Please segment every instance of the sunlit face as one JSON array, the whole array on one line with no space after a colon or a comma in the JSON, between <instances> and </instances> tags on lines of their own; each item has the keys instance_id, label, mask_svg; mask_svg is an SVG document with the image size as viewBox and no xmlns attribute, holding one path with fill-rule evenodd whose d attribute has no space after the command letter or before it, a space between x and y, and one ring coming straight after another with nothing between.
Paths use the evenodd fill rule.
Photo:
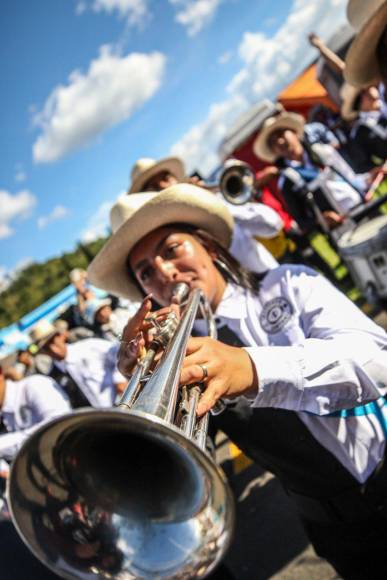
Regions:
<instances>
[{"instance_id":1,"label":"sunlit face","mask_svg":"<svg viewBox=\"0 0 387 580\"><path fill-rule=\"evenodd\" d=\"M112 312L111 306L107 305L103 305L97 312L95 316L95 320L100 324L106 324L109 322Z\"/></svg>"},{"instance_id":2,"label":"sunlit face","mask_svg":"<svg viewBox=\"0 0 387 580\"><path fill-rule=\"evenodd\" d=\"M57 333L46 343L42 349L42 353L47 354L57 360L62 360L66 357L67 353L66 334L64 333Z\"/></svg>"},{"instance_id":3,"label":"sunlit face","mask_svg":"<svg viewBox=\"0 0 387 580\"><path fill-rule=\"evenodd\" d=\"M178 182L177 178L173 174L168 171L161 171L156 174L147 181L143 187L143 191L160 191L164 189L173 185L177 184Z\"/></svg>"},{"instance_id":4,"label":"sunlit face","mask_svg":"<svg viewBox=\"0 0 387 580\"><path fill-rule=\"evenodd\" d=\"M190 234L177 231L171 227L162 227L152 232L139 241L130 253L129 260L131 269L145 294L152 293L154 299L162 306L170 304L174 286L179 282L185 282L192 288L197 287L201 288L207 297L213 309L217 307L225 290L226 284L213 262L214 255L204 247L200 241Z\"/></svg>"},{"instance_id":5,"label":"sunlit face","mask_svg":"<svg viewBox=\"0 0 387 580\"><path fill-rule=\"evenodd\" d=\"M360 110L364 112L377 111L381 109L382 103L379 91L376 86L371 86L364 90L361 95L360 106Z\"/></svg>"},{"instance_id":6,"label":"sunlit face","mask_svg":"<svg viewBox=\"0 0 387 580\"><path fill-rule=\"evenodd\" d=\"M269 136L267 141L270 148L277 157L284 157L288 159L297 160L301 159L303 152L303 146L296 132L287 128L281 128L272 132Z\"/></svg>"}]
</instances>

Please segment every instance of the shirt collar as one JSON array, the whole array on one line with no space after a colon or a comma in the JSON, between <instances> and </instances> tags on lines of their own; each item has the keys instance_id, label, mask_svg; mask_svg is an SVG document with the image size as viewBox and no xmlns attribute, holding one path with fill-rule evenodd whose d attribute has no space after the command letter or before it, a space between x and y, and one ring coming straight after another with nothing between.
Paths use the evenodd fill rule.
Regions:
<instances>
[{"instance_id":1,"label":"shirt collar","mask_svg":"<svg viewBox=\"0 0 387 580\"><path fill-rule=\"evenodd\" d=\"M241 286L229 283L227 285L221 301L215 313L215 318L238 319L245 318L247 314L246 301L247 290Z\"/></svg>"}]
</instances>

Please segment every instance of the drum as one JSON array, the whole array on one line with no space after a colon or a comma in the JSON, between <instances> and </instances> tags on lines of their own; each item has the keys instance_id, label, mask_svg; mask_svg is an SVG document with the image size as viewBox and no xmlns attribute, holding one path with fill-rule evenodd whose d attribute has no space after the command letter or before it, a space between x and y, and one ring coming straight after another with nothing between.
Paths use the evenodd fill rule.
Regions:
<instances>
[{"instance_id":1,"label":"drum","mask_svg":"<svg viewBox=\"0 0 387 580\"><path fill-rule=\"evenodd\" d=\"M356 284L369 301L374 302L387 299L387 215L382 215L345 232L339 239L337 243L339 254L345 262Z\"/></svg>"}]
</instances>

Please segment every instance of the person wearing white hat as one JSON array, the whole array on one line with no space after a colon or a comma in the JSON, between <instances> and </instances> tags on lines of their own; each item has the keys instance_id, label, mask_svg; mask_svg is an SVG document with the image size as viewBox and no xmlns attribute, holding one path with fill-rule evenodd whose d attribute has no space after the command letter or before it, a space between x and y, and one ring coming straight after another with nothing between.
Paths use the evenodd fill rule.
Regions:
<instances>
[{"instance_id":1,"label":"person wearing white hat","mask_svg":"<svg viewBox=\"0 0 387 580\"><path fill-rule=\"evenodd\" d=\"M382 82L386 88L387 78L387 0L349 0L347 7L347 19L356 32L355 38L346 54L344 75L347 81L355 86L364 87Z\"/></svg>"},{"instance_id":2,"label":"person wearing white hat","mask_svg":"<svg viewBox=\"0 0 387 580\"><path fill-rule=\"evenodd\" d=\"M143 301L139 311L126 327L120 352L120 369L130 376L141 348L148 345L146 333L151 307L149 293L159 306L169 310L175 284L182 282L203 291L211 304L218 326L226 325L239 343L239 348L203 336L189 339L180 379L182 385L202 381L204 390L197 411L200 416L210 410L219 398L236 398L238 407L242 394L251 404L240 416L235 412L233 427L225 420L225 430L250 456L277 475L293 498L315 547L346 578L377 578L372 573L384 560L387 508L377 509L387 497L387 470L384 461L387 418L387 335L351 302L317 273L307 267L282 265L263 276L245 271L227 251L232 238L233 220L227 208L208 192L181 184L166 189L133 211L116 231L89 266L89 276L93 284L117 295ZM229 409L218 416L220 421L234 410ZM366 568L371 574L361 576ZM347 573L358 570L357 576Z\"/></svg>"},{"instance_id":3,"label":"person wearing white hat","mask_svg":"<svg viewBox=\"0 0 387 580\"><path fill-rule=\"evenodd\" d=\"M58 382L70 398L71 405L75 408L86 406L101 407L109 407L113 405L117 395L125 387L126 381L116 367L116 358L118 345L99 338L89 338L67 345L66 334L47 321L43 320L38 322L30 334L31 338L38 347L39 352L49 356L53 362L48 374Z\"/></svg>"},{"instance_id":4,"label":"person wearing white hat","mask_svg":"<svg viewBox=\"0 0 387 580\"><path fill-rule=\"evenodd\" d=\"M5 432L0 435L0 457L8 461L12 459L22 444L34 430L44 422L72 411L68 399L59 386L52 378L37 374L26 377L18 381L5 380L2 372L0 370L0 418L5 428Z\"/></svg>"},{"instance_id":5,"label":"person wearing white hat","mask_svg":"<svg viewBox=\"0 0 387 580\"><path fill-rule=\"evenodd\" d=\"M253 145L254 153L263 160L272 162L280 159L282 168L279 185L291 213L301 228L307 233L316 227L316 214L315 207L311 207L303 193L305 189L313 192L315 204L319 213L323 215L327 226L334 227L342 222L343 217L354 207L363 201L364 197L362 193L365 189L367 176L357 176L345 161L334 148L327 144L321 144L315 143L310 145L305 135L305 123L303 117L294 113L282 113L274 117L266 119Z\"/></svg>"},{"instance_id":6,"label":"person wearing white hat","mask_svg":"<svg viewBox=\"0 0 387 580\"><path fill-rule=\"evenodd\" d=\"M378 87L374 85L365 88L355 87L345 82L341 90L342 105L341 112L343 119L352 123L350 137L353 143L353 146L357 148L357 154L359 170L366 172L383 165L387 157L387 118L384 113L383 104Z\"/></svg>"},{"instance_id":7,"label":"person wearing white hat","mask_svg":"<svg viewBox=\"0 0 387 580\"><path fill-rule=\"evenodd\" d=\"M277 212L261 203L248 203L238 206L226 202L221 194L217 194L232 214L236 222L236 226L233 236L233 241L231 252L242 264L256 272L262 272L277 266L278 262L272 255L255 237L268 238L268 239L276 237L283 227L283 221ZM172 185L185 181L190 181L185 178L186 172L183 162L177 158L166 158L158 162L150 159L141 159L137 161L132 170L132 183L128 192L132 200L133 193L141 194L141 192L158 192ZM205 187L203 183L193 179L190 184L200 184Z\"/></svg>"},{"instance_id":8,"label":"person wearing white hat","mask_svg":"<svg viewBox=\"0 0 387 580\"><path fill-rule=\"evenodd\" d=\"M111 299L94 299L86 302L84 315L87 322L92 326L96 336L113 342L117 340L126 324L130 315L134 313L129 306L124 308L118 307L113 310Z\"/></svg>"}]
</instances>

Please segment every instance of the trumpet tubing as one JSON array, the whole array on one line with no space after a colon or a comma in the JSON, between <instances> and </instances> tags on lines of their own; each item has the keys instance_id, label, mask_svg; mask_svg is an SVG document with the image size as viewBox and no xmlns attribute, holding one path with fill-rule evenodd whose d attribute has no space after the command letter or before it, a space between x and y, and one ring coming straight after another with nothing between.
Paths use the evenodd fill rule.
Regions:
<instances>
[{"instance_id":1,"label":"trumpet tubing","mask_svg":"<svg viewBox=\"0 0 387 580\"><path fill-rule=\"evenodd\" d=\"M174 579L202 578L212 571L224 554L231 540L234 518L233 499L223 473L215 464L205 450L208 416L196 419L196 407L200 393L200 385L183 387L183 397L179 397L179 377L186 346L198 308L209 313L199 290L192 290L180 322L170 325L168 343L162 357L149 378L150 361L141 363L134 373L136 385L130 382L118 408L103 410L85 409L54 420L38 429L22 447L12 466L9 483L9 504L14 523L24 541L40 560L63 578L84 578L108 579L163 578ZM187 293L180 288L181 298Z\"/></svg>"}]
</instances>

